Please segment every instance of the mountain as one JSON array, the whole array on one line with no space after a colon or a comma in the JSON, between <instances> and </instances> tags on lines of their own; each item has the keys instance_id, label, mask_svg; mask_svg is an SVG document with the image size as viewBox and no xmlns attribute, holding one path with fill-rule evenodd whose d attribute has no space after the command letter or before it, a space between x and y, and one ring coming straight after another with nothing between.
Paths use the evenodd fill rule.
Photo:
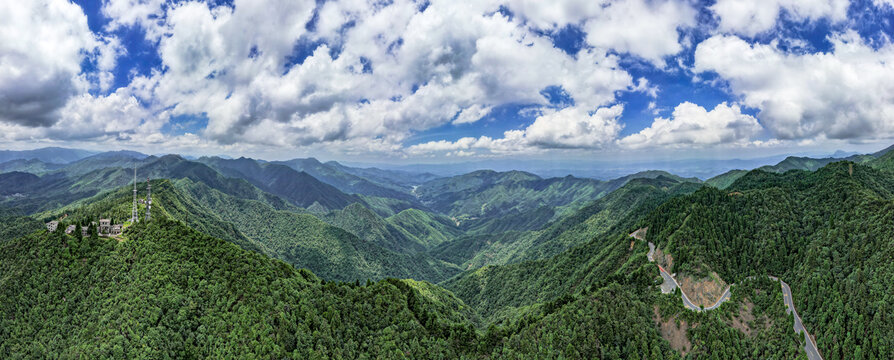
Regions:
<instances>
[{"instance_id":1,"label":"mountain","mask_svg":"<svg viewBox=\"0 0 894 360\"><path fill-rule=\"evenodd\" d=\"M888 171L894 171L894 151L889 151L884 153L877 158L868 163L871 166L878 169Z\"/></svg>"},{"instance_id":2,"label":"mountain","mask_svg":"<svg viewBox=\"0 0 894 360\"><path fill-rule=\"evenodd\" d=\"M20 151L8 150L0 150L0 163L15 160L28 160L35 159L46 163L59 164L66 164L96 154L93 152L85 150L51 147L37 149Z\"/></svg>"},{"instance_id":3,"label":"mountain","mask_svg":"<svg viewBox=\"0 0 894 360\"><path fill-rule=\"evenodd\" d=\"M359 203L354 203L341 210L334 210L321 218L328 223L345 230L368 242L381 246L392 251L406 253L416 253L425 251L426 247L375 213Z\"/></svg>"},{"instance_id":4,"label":"mountain","mask_svg":"<svg viewBox=\"0 0 894 360\"><path fill-rule=\"evenodd\" d=\"M341 191L350 194L360 194L364 195L397 199L407 201L415 201L415 198L409 194L410 187L384 186L357 175L347 172L345 167L333 162L324 164L313 158L306 159L295 159L287 161L273 162L277 164L285 165L297 171L305 172L319 180L335 187Z\"/></svg>"},{"instance_id":5,"label":"mountain","mask_svg":"<svg viewBox=\"0 0 894 360\"><path fill-rule=\"evenodd\" d=\"M429 252L435 256L470 269L494 264L501 265L548 258L595 239L599 239L623 232L637 220L668 199L678 195L690 193L702 186L696 183L680 182L672 178L660 177L655 179L636 179L605 197L594 201L571 214L558 220L542 230L526 232L512 232L491 236L466 236L440 246Z\"/></svg>"},{"instance_id":6,"label":"mountain","mask_svg":"<svg viewBox=\"0 0 894 360\"><path fill-rule=\"evenodd\" d=\"M820 168L836 161L852 161L856 163L866 164L885 153L888 149L872 154L854 154L843 157L814 158L789 156L782 161L774 165L769 165L763 166L757 169L769 172L782 173L792 170L796 170L815 171ZM748 170L732 170L706 180L706 183L720 189L724 189L729 186L736 180L746 174ZM840 151L835 153L840 155Z\"/></svg>"},{"instance_id":7,"label":"mountain","mask_svg":"<svg viewBox=\"0 0 894 360\"><path fill-rule=\"evenodd\" d=\"M129 228L122 241L91 237L82 239L57 233L37 233L25 238L0 244L0 326L0 354L37 358L49 354L71 357L103 358L228 357L281 358L396 356L453 358L476 353L467 343L478 336L468 325L467 308L450 295L419 282L390 279L364 285L326 283L307 270L298 270L286 264L186 228L180 223L161 218Z\"/></svg>"},{"instance_id":8,"label":"mountain","mask_svg":"<svg viewBox=\"0 0 894 360\"><path fill-rule=\"evenodd\" d=\"M495 231L503 231L511 229L516 231L537 230L550 221L574 211L590 201L597 199L621 187L632 179L645 178L669 177L678 181L698 182L698 179L685 179L660 171L643 172L608 181L571 177L544 179L530 173L515 171L506 172L484 171L477 171L469 174L433 180L417 187L414 192L422 203L437 211L454 218L463 228L478 234Z\"/></svg>"},{"instance_id":9,"label":"mountain","mask_svg":"<svg viewBox=\"0 0 894 360\"><path fill-rule=\"evenodd\" d=\"M732 170L730 171L716 176L705 181L706 184L713 186L719 189L725 189L738 179L745 175L749 170Z\"/></svg>"},{"instance_id":10,"label":"mountain","mask_svg":"<svg viewBox=\"0 0 894 360\"><path fill-rule=\"evenodd\" d=\"M27 160L21 159L16 160L11 160L6 162L0 163L0 173L7 172L25 172L35 174L40 174L59 169L65 165L47 163L37 159L31 159Z\"/></svg>"},{"instance_id":11,"label":"mountain","mask_svg":"<svg viewBox=\"0 0 894 360\"><path fill-rule=\"evenodd\" d=\"M231 160L203 157L198 161L217 170L226 176L244 179L266 191L284 198L298 206L308 208L315 204L327 210L341 209L355 202L362 201L360 198L343 193L333 186L322 182L305 172L299 172L287 166L273 163L260 163L252 159L242 158Z\"/></svg>"},{"instance_id":12,"label":"mountain","mask_svg":"<svg viewBox=\"0 0 894 360\"><path fill-rule=\"evenodd\" d=\"M387 222L395 227L407 237L427 250L442 243L449 241L462 234L462 230L457 227L453 221L443 216L417 209L407 209L387 218Z\"/></svg>"},{"instance_id":13,"label":"mountain","mask_svg":"<svg viewBox=\"0 0 894 360\"><path fill-rule=\"evenodd\" d=\"M324 163L331 167L356 176L363 178L380 185L404 191L411 189L417 185L439 178L439 176L428 172L421 172L401 170L393 170L381 169L376 167L362 168L346 166L340 163L333 161Z\"/></svg>"},{"instance_id":14,"label":"mountain","mask_svg":"<svg viewBox=\"0 0 894 360\"><path fill-rule=\"evenodd\" d=\"M644 284L641 269L633 277L611 277L622 282L585 290L524 309L523 315L498 326L476 331L474 325L483 324L473 308L449 291L425 282L391 279L363 284L326 282L311 273L195 231L164 216L130 226L119 240L42 231L0 244L0 352L17 357L40 357L48 353L73 357L176 358L209 357L290 358L336 357L417 358L594 358L602 354L614 358L638 358L645 353L657 358L680 358L653 322L653 314L672 314L681 310L671 305L652 308L659 298ZM789 337L766 338L766 331L756 331L753 339L732 333L732 341L721 341L717 334L731 334L719 317L688 314L686 322L697 323L700 334L693 342L696 349L711 347L711 352L738 356L793 357L798 345ZM779 328L791 328L779 311L765 309ZM638 248L631 267L646 266L642 249ZM770 298L779 295L769 287L760 289ZM703 349L694 354L707 355Z\"/></svg>"},{"instance_id":15,"label":"mountain","mask_svg":"<svg viewBox=\"0 0 894 360\"><path fill-rule=\"evenodd\" d=\"M188 161L176 155L168 155L160 158L151 156L141 160L116 158L107 166L96 166L104 161L95 159L77 162L56 171L37 176L20 177L7 187L8 191L14 191L21 195L3 200L0 204L21 209L24 213L31 213L51 210L98 194L103 191L114 189L131 184L134 176L132 168L134 162L138 164L138 176L142 179L147 177L175 179L186 178L205 183L209 186L234 196L255 199L261 198L278 208L282 208L281 200L275 196L258 191L254 186L243 180L227 178L204 164ZM2 174L8 181L13 175ZM113 165L125 165L125 167L117 167Z\"/></svg>"},{"instance_id":16,"label":"mountain","mask_svg":"<svg viewBox=\"0 0 894 360\"><path fill-rule=\"evenodd\" d=\"M857 352L868 357L886 358L893 346L894 323L876 315L892 313L894 305L885 294L894 294L894 284L890 280L894 275L894 217L894 174L851 162L840 161L829 164L813 172L791 171L781 174L757 170L749 172L723 191L707 187L692 194L667 201L643 220L642 225L649 228L647 236L662 252L672 254L667 269L683 279L698 279L713 273L727 283L739 282L749 275L773 274L791 284L796 306L803 315L803 324L815 334L820 353L827 358L850 358Z\"/></svg>"}]
</instances>

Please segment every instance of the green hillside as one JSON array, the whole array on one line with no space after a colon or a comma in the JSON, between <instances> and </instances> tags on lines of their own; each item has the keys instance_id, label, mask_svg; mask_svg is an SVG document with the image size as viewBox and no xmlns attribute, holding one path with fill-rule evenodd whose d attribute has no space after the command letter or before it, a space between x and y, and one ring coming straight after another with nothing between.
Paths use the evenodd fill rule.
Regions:
<instances>
[{"instance_id":1,"label":"green hillside","mask_svg":"<svg viewBox=\"0 0 894 360\"><path fill-rule=\"evenodd\" d=\"M427 250L442 243L449 241L462 234L462 231L449 219L443 216L434 214L416 209L407 209L386 219L387 221L398 229L406 236Z\"/></svg>"},{"instance_id":2,"label":"green hillside","mask_svg":"<svg viewBox=\"0 0 894 360\"><path fill-rule=\"evenodd\" d=\"M435 256L461 265L465 268L474 268L494 264L504 264L553 256L567 249L625 228L669 197L694 191L702 185L690 182L680 182L675 179L661 176L655 179L641 178L632 180L619 189L550 224L541 230L524 232L512 231L505 233L486 235L472 235L459 238L451 243L443 244L430 252Z\"/></svg>"},{"instance_id":3,"label":"green hillside","mask_svg":"<svg viewBox=\"0 0 894 360\"><path fill-rule=\"evenodd\" d=\"M325 183L304 172L300 172L284 165L268 163L260 163L252 159L244 158L230 160L214 157L216 158L201 158L200 162L213 168L228 177L243 179L265 191L283 198L295 205L306 208L316 204L327 210L341 209L353 203L361 200L357 197L346 194L331 185Z\"/></svg>"},{"instance_id":4,"label":"green hillside","mask_svg":"<svg viewBox=\"0 0 894 360\"><path fill-rule=\"evenodd\" d=\"M441 357L456 357L467 352L476 335L469 327L455 324L468 323L458 303L442 303L452 298L428 291L426 286L392 279L365 286L323 282L311 273L190 230L179 223L158 218L149 225L131 227L122 242L98 237L81 239L60 234L41 233L0 245L0 314L0 356L32 358L53 354L64 357L109 358L206 358L211 357L292 358L380 356Z\"/></svg>"},{"instance_id":5,"label":"green hillside","mask_svg":"<svg viewBox=\"0 0 894 360\"><path fill-rule=\"evenodd\" d=\"M259 201L235 198L210 188L201 183L178 181L176 187L187 193L206 209L204 217L216 217L232 225L247 237L263 248L270 256L283 260L300 268L308 268L326 279L349 281L389 277L412 278L436 282L451 277L459 271L456 267L424 254L405 254L393 251L377 243L366 241L346 230L328 224L310 214L304 214L286 210L277 210ZM188 221L191 226L197 215L185 213L174 217L181 220L187 215L193 218ZM386 236L383 240L392 240Z\"/></svg>"},{"instance_id":6,"label":"green hillside","mask_svg":"<svg viewBox=\"0 0 894 360\"><path fill-rule=\"evenodd\" d=\"M716 176L709 179L704 182L711 186L715 187L719 189L727 189L731 184L749 172L746 170L732 170L725 173Z\"/></svg>"},{"instance_id":7,"label":"green hillside","mask_svg":"<svg viewBox=\"0 0 894 360\"><path fill-rule=\"evenodd\" d=\"M827 358L850 358L857 351L867 358L888 358L894 348L894 323L881 314L892 314L894 266L891 261L894 256L894 175L849 162L835 162L814 172L792 171L782 174L752 171L735 182L725 192L708 187L688 196L669 200L646 218L643 224L649 226L648 238L673 256L672 272L699 275L715 270L726 282L738 282L746 276L763 272L777 275L791 284L797 307L806 326L813 331L821 353Z\"/></svg>"}]
</instances>

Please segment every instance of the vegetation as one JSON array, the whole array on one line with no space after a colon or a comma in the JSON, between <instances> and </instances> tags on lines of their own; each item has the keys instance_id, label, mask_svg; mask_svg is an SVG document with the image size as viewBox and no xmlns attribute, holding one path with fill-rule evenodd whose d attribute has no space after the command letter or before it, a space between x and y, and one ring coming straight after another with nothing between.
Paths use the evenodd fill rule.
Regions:
<instances>
[{"instance_id":1,"label":"vegetation","mask_svg":"<svg viewBox=\"0 0 894 360\"><path fill-rule=\"evenodd\" d=\"M815 172L793 171L782 174L753 171L735 182L726 192L707 187L689 196L669 200L643 221L649 226L648 238L674 255L673 272L698 274L716 270L725 281L739 282L747 275L763 273L774 274L791 284L795 303L807 328L816 336L820 352L828 359L853 358L889 358L894 350L894 323L888 317L894 310L894 264L890 261L894 256L894 175L849 162L836 162Z\"/></svg>"}]
</instances>

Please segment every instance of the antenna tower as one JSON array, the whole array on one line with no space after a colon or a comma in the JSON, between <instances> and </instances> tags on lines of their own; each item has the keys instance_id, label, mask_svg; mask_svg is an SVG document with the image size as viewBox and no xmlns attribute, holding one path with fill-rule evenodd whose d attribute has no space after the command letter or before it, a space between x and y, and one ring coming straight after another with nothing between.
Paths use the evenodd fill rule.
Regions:
<instances>
[{"instance_id":1,"label":"antenna tower","mask_svg":"<svg viewBox=\"0 0 894 360\"><path fill-rule=\"evenodd\" d=\"M135 223L139 221L138 214L137 199L136 176L136 164L134 164L134 170L133 193L133 197L132 216L131 223Z\"/></svg>"},{"instance_id":2,"label":"antenna tower","mask_svg":"<svg viewBox=\"0 0 894 360\"><path fill-rule=\"evenodd\" d=\"M151 194L151 182L150 184L149 179L147 176L147 204L146 219L147 223L150 219L151 203L152 205Z\"/></svg>"}]
</instances>

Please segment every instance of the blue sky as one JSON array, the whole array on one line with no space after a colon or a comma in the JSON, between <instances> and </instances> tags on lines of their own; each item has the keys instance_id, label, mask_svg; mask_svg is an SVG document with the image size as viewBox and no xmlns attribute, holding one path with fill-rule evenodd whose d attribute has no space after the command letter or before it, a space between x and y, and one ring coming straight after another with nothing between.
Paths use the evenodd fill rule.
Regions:
<instances>
[{"instance_id":1,"label":"blue sky","mask_svg":"<svg viewBox=\"0 0 894 360\"><path fill-rule=\"evenodd\" d=\"M432 1L212 1L118 0L92 1L42 0L2 5L0 12L16 16L0 24L7 39L0 39L0 93L0 139L9 149L57 145L98 149L126 149L276 158L310 156L331 159L395 162L450 162L479 159L566 159L755 157L783 153L830 153L836 149L868 151L894 143L894 51L891 23L894 9L890 0L775 0L759 4L736 0L703 1L669 0L568 1L486 0L476 2Z\"/></svg>"}]
</instances>

